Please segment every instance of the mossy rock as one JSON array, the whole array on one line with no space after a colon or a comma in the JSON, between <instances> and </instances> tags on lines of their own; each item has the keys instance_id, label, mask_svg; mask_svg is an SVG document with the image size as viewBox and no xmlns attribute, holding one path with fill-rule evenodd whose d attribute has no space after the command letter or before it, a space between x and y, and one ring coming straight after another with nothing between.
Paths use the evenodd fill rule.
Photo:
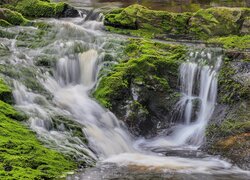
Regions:
<instances>
[{"instance_id":1,"label":"mossy rock","mask_svg":"<svg viewBox=\"0 0 250 180\"><path fill-rule=\"evenodd\" d=\"M47 90L46 91L44 87L36 78L37 75L34 69L23 66L15 67L12 65L4 64L6 65L0 65L0 73L1 73L6 76L12 78L17 79L21 82L28 88L33 90L33 92L37 92L45 95L49 97Z\"/></svg>"},{"instance_id":2,"label":"mossy rock","mask_svg":"<svg viewBox=\"0 0 250 180\"><path fill-rule=\"evenodd\" d=\"M75 17L79 16L79 14L77 10L70 6L66 3L62 2L56 3L52 3L48 1L36 0L22 0L17 3L16 7L15 7L17 11L21 13L25 16L30 17L56 17L54 18L63 17Z\"/></svg>"},{"instance_id":3,"label":"mossy rock","mask_svg":"<svg viewBox=\"0 0 250 180\"><path fill-rule=\"evenodd\" d=\"M248 8L232 8L220 7L205 9L201 9L194 13L173 13L165 11L159 11L151 10L145 7L135 4L137 5L132 5L126 8L121 8L113 10L105 14L105 21L106 29L113 32L122 34L152 38L169 39L167 38L176 39L199 40L207 40L208 38L215 37L234 35L249 35L248 29L249 25L250 9Z\"/></svg>"},{"instance_id":4,"label":"mossy rock","mask_svg":"<svg viewBox=\"0 0 250 180\"><path fill-rule=\"evenodd\" d=\"M215 38L211 38L206 42L210 43L220 45L224 48L227 49L242 51L242 50L246 50L250 49L250 35L244 35L240 36L234 35L230 35L232 36L220 37Z\"/></svg>"},{"instance_id":5,"label":"mossy rock","mask_svg":"<svg viewBox=\"0 0 250 180\"><path fill-rule=\"evenodd\" d=\"M64 125L63 126L65 130L71 132L73 136L77 137L83 142L86 144L88 143L87 138L85 137L82 128L83 130L84 126L69 118L65 116L57 115L53 117L52 116L53 125L54 123L54 128L60 130L60 126Z\"/></svg>"},{"instance_id":6,"label":"mossy rock","mask_svg":"<svg viewBox=\"0 0 250 180\"><path fill-rule=\"evenodd\" d=\"M20 14L20 13L3 8L0 8L0 25L6 27L6 26L15 25L26 25L30 22L25 18Z\"/></svg>"},{"instance_id":7,"label":"mossy rock","mask_svg":"<svg viewBox=\"0 0 250 180\"><path fill-rule=\"evenodd\" d=\"M155 126L161 122L162 128L167 125L171 109L179 98L176 94L178 84L178 72L179 66L184 59L187 51L185 47L180 45L165 44L148 40L136 39L130 39L124 48L124 52L121 61L117 64L113 65L109 72L100 78L100 81L93 95L102 105L108 108L118 116L118 118L126 122L132 132L137 135L154 135L158 128Z\"/></svg>"},{"instance_id":8,"label":"mossy rock","mask_svg":"<svg viewBox=\"0 0 250 180\"><path fill-rule=\"evenodd\" d=\"M116 30L114 29L110 29L109 25L110 26L115 28L126 29L130 29L130 32L125 30L124 31L120 30L122 34L123 33L130 33L135 36L136 34L149 36L149 38L151 34L151 38L161 36L179 36L187 34L187 27L188 21L191 16L191 13L172 13L164 11L157 11L151 10L143 6L135 4L123 9L117 9L105 14L105 24L109 30Z\"/></svg>"},{"instance_id":9,"label":"mossy rock","mask_svg":"<svg viewBox=\"0 0 250 180\"><path fill-rule=\"evenodd\" d=\"M245 62L244 55L240 53L235 52L236 55L232 55L235 53L226 53L226 58L225 58L219 74L218 83L219 81L218 96L218 102L222 104L232 104L250 99L250 83L248 83L249 79L250 78L245 78L243 77L245 73L250 71L249 68L249 62ZM241 81L239 80L242 76L244 80ZM239 59L237 59L237 56L239 56Z\"/></svg>"},{"instance_id":10,"label":"mossy rock","mask_svg":"<svg viewBox=\"0 0 250 180\"><path fill-rule=\"evenodd\" d=\"M17 4L16 9L24 15L28 17L58 17L63 11L66 4L64 3L52 3L44 1L36 0L22 0Z\"/></svg>"},{"instance_id":11,"label":"mossy rock","mask_svg":"<svg viewBox=\"0 0 250 180\"><path fill-rule=\"evenodd\" d=\"M11 89L6 85L4 81L0 78L0 100L1 100L8 103L12 104L14 101Z\"/></svg>"},{"instance_id":12,"label":"mossy rock","mask_svg":"<svg viewBox=\"0 0 250 180\"><path fill-rule=\"evenodd\" d=\"M200 10L194 14L194 16L190 19L189 24L189 29L190 33L197 37L201 39L205 39L210 37L211 36L222 36L234 34L239 34L240 29L241 25L241 21L242 15L243 15L245 10L242 8L235 8L217 7L219 8L214 8L204 9Z\"/></svg>"}]
</instances>

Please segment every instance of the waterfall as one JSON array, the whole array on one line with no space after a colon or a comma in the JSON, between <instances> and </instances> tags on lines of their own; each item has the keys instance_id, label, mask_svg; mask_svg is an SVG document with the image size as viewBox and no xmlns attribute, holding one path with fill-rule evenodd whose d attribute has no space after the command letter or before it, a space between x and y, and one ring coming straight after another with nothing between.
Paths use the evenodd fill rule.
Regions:
<instances>
[{"instance_id":1,"label":"waterfall","mask_svg":"<svg viewBox=\"0 0 250 180\"><path fill-rule=\"evenodd\" d=\"M57 67L57 74L61 74L61 77L58 78L58 82L60 85L60 79L64 79L65 82L68 81L68 77L74 77L74 73L80 68L80 76L81 80L78 84L74 84L74 78L72 78L72 82L69 82L68 85L61 86L53 93L55 98L54 99L57 105L62 108L66 109L71 112L71 113L78 122L84 125L84 130L85 134L88 138L88 141L91 148L96 153L99 158L106 158L112 155L121 153L126 152L132 152L133 150L132 145L131 147L132 142L128 132L123 127L120 121L110 112L104 109L93 100L89 96L89 89L95 82L97 71L98 51L91 49L87 51L79 54L79 58L72 60L77 62L73 63L81 66L72 66L70 61L70 59L57 62L61 65ZM59 72L68 72L69 74L67 77ZM72 67L76 70L71 70Z\"/></svg>"},{"instance_id":2,"label":"waterfall","mask_svg":"<svg viewBox=\"0 0 250 180\"><path fill-rule=\"evenodd\" d=\"M139 166L155 170L163 169L172 171L204 173L218 172L229 173L233 169L230 163L208 155L197 158L167 155L168 150L178 148L183 150L186 145L199 146L204 138L204 131L216 104L217 76L222 57L209 51L204 51L191 53L187 61L180 66L180 85L182 96L176 107L177 118L173 119L176 125L171 130L170 134L158 136L153 139L146 140L140 137L133 137L123 122L118 120L113 113L99 105L90 95L91 91L97 82L97 77L100 68L103 64L103 57L106 52L116 54L116 47L120 45L115 39L113 34L109 35L100 31L102 24L100 15L96 17L101 21L89 20L84 22L81 18L56 20L52 19L46 20L55 28L51 32L55 39L46 46L35 49L24 48L15 44L16 40L10 40L12 53L10 58L6 58L7 64L11 64L15 67L24 67L25 72L30 68L35 75L32 80L37 81L43 91L38 91L28 88L22 78L13 80L13 92L16 102L16 107L23 111L29 116L28 125L46 145L63 153L71 155L76 159L84 160L87 164L93 164L97 161L102 165L110 164L118 166L127 166L132 168ZM47 55L51 57L55 56L56 60L55 67L48 68L34 65L38 55ZM72 129L67 127L65 121L57 121L53 118L58 115L66 118L70 125L78 128L77 135L74 134ZM158 147L164 150L164 154L153 151ZM79 137L79 133L87 139L87 143ZM26 27L28 32L37 30Z\"/></svg>"},{"instance_id":3,"label":"waterfall","mask_svg":"<svg viewBox=\"0 0 250 180\"><path fill-rule=\"evenodd\" d=\"M194 53L190 53L189 59L181 65L180 70L180 83L182 96L180 100L177 104L176 109L181 115L177 116L181 119L177 119L178 122L182 121L184 123L179 126L174 127L174 131L172 135L173 139L180 145L183 144L187 144L196 146L200 146L204 140L205 130L207 124L213 113L216 104L217 88L217 81L218 71L222 61L222 56L218 52L216 53L209 50L204 51L197 51Z\"/></svg>"},{"instance_id":4,"label":"waterfall","mask_svg":"<svg viewBox=\"0 0 250 180\"><path fill-rule=\"evenodd\" d=\"M172 117L172 121L176 124L170 128L170 134L164 136L158 136L152 139L146 140L139 140L138 143L142 146L149 148L157 148L161 147L170 148L188 148L195 149L199 148L204 141L205 135L205 130L208 123L213 113L216 104L217 90L218 73L220 66L222 62L222 56L220 50L212 50L209 49L205 50L198 50L194 52L191 52L187 60L181 64L179 69L181 97L179 101L174 108L174 112Z\"/></svg>"},{"instance_id":5,"label":"waterfall","mask_svg":"<svg viewBox=\"0 0 250 180\"><path fill-rule=\"evenodd\" d=\"M82 81L83 85L88 86L94 83L95 82L95 78L97 69L96 70L97 64L97 58L98 56L97 51L96 51L92 49L88 51L83 53L79 54L80 65L81 69L81 83Z\"/></svg>"}]
</instances>

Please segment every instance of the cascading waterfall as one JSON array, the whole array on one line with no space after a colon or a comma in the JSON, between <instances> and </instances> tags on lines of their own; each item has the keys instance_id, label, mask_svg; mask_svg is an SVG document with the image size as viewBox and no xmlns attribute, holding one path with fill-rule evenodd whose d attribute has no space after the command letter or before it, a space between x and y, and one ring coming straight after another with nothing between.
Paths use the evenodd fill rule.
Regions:
<instances>
[{"instance_id":1,"label":"cascading waterfall","mask_svg":"<svg viewBox=\"0 0 250 180\"><path fill-rule=\"evenodd\" d=\"M219 69L222 62L222 56L220 50L212 51L209 49L204 50L198 50L194 52L191 52L187 61L181 64L179 72L180 80L180 86L182 95L174 110L172 121L176 124L170 128L170 133L166 136L162 136L154 138L153 139L140 142L143 146L154 148L158 147L175 148L188 148L195 149L199 148L204 141L205 135L205 130L208 123L213 113L216 104L217 90L217 78Z\"/></svg>"},{"instance_id":2,"label":"cascading waterfall","mask_svg":"<svg viewBox=\"0 0 250 180\"><path fill-rule=\"evenodd\" d=\"M200 146L204 139L205 129L209 120L213 113L216 104L217 90L217 81L218 71L222 61L222 55L208 50L204 50L200 52L190 53L190 57L188 61L182 64L180 68L180 80L182 96L176 107L177 111L181 114L177 117L179 117L178 122L182 121L183 124L174 128L174 132L172 136L176 143L180 145L187 144L196 146Z\"/></svg>"},{"instance_id":3,"label":"cascading waterfall","mask_svg":"<svg viewBox=\"0 0 250 180\"><path fill-rule=\"evenodd\" d=\"M151 150L157 147L165 149L176 147L182 148L187 145L198 147L203 141L205 128L213 112L216 101L217 83L217 73L219 69L222 57L220 55L205 51L192 53L191 52L189 60L181 65L180 70L180 78L182 97L177 105L178 112L177 113L176 125L171 130L172 133L166 136L158 136L153 139L147 140L141 138L137 139L131 136L124 124L120 121L109 111L105 109L90 97L90 93L97 81L97 77L100 67L103 63L103 53L108 50L104 48L108 38L108 35L99 30L102 28L101 16L98 15L96 21L92 19L85 21L81 18L61 20L47 20L55 27L56 39L48 45L39 49L32 50L16 47L14 39L11 45L11 49L15 52L11 58L11 63L15 65L19 63L35 70L39 76L36 77L38 81L48 92L47 97L41 93L32 91L20 82L14 80L14 94L16 101L17 107L27 113L30 117L29 122L30 127L37 133L39 137L52 147L66 153L69 152L77 157L81 157L88 163L93 163L93 161L100 161L105 164L114 163L120 166L134 165L148 167L152 169L166 169L175 171L204 172L217 172L229 173L233 165L215 157L207 156L198 159L190 157L186 158L173 156L167 156L163 153L156 153ZM88 142L87 144L75 136L60 123L56 129L52 118L56 114L63 116L69 117L71 121L81 127L82 131ZM53 73L44 72L44 69L34 66L33 60L36 54L45 54L50 53L58 55L56 65ZM17 57L19 53L24 53L25 57L21 59ZM77 53L73 50L80 47ZM238 168L233 170L241 172Z\"/></svg>"},{"instance_id":4,"label":"cascading waterfall","mask_svg":"<svg viewBox=\"0 0 250 180\"><path fill-rule=\"evenodd\" d=\"M60 66L57 66L57 73L55 74L61 74L54 83L60 82L64 78L63 83L59 84L59 88L52 92L55 97L54 99L57 105L71 112L76 120L80 123L84 125L84 130L85 134L88 138L89 145L94 152L96 152L99 158L106 158L112 155L121 153L126 152L131 152L133 148L129 145L132 144L130 137L116 117L110 112L105 110L99 105L89 97L88 93L92 86L95 84L97 69L98 54L96 50L91 49L80 54L79 53L79 58L72 60L65 61L64 59L59 60ZM70 82L68 82L68 77L58 72L66 72L70 73L69 77L73 77L75 72L78 72L79 69L80 74L76 77L80 77L81 79L80 83L76 84L74 79ZM67 62L69 61L75 61L74 64L78 64L81 66L71 66L71 62ZM74 67L76 71L72 71L71 67ZM65 71L65 66L67 70Z\"/></svg>"}]
</instances>

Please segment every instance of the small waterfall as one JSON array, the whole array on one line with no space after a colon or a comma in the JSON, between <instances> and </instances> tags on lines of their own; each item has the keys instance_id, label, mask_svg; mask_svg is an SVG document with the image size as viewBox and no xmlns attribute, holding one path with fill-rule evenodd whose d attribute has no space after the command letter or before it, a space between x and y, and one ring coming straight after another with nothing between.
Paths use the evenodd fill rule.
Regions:
<instances>
[{"instance_id":1,"label":"small waterfall","mask_svg":"<svg viewBox=\"0 0 250 180\"><path fill-rule=\"evenodd\" d=\"M81 71L81 81L85 86L89 86L95 82L95 78L97 69L97 64L98 54L96 50L92 49L88 51L83 53L79 54L79 58Z\"/></svg>"},{"instance_id":2,"label":"small waterfall","mask_svg":"<svg viewBox=\"0 0 250 180\"><path fill-rule=\"evenodd\" d=\"M211 117L214 110L216 104L217 90L217 81L218 71L222 61L222 56L217 52L212 52L208 50L206 51L198 51L194 53L190 53L189 60L182 64L180 68L180 80L181 90L182 96L176 107L178 114L179 112L178 118L173 121L182 122L182 124L177 126L173 128L173 132L172 136L179 145L183 144L187 144L196 146L200 146L204 139L205 129L208 122Z\"/></svg>"},{"instance_id":3,"label":"small waterfall","mask_svg":"<svg viewBox=\"0 0 250 180\"><path fill-rule=\"evenodd\" d=\"M97 156L101 159L106 158L112 155L119 154L125 152L133 152L132 143L131 137L124 127L112 113L104 109L93 100L89 96L89 91L95 83L97 71L98 52L94 49L91 49L87 51L79 54L77 59L72 60L70 59L59 61L56 71L57 81L59 85L59 89L53 92L55 101L58 106L69 111L74 117L78 122L84 125L84 132L88 139L89 145L94 152L96 152ZM74 83L78 80L70 77L75 77L75 73L79 71L78 77L81 79L79 83ZM62 79L66 83L61 84ZM68 73L67 76L61 72Z\"/></svg>"},{"instance_id":4,"label":"small waterfall","mask_svg":"<svg viewBox=\"0 0 250 180\"><path fill-rule=\"evenodd\" d=\"M196 149L203 143L205 136L205 130L208 123L213 113L216 104L217 90L217 81L218 71L222 62L222 56L220 50L216 50L212 51L208 49L206 50L200 50L191 53L186 62L182 63L179 70L180 82L180 86L182 95L174 110L172 121L176 124L167 132L171 132L165 136L158 136L152 139L146 140L139 140L138 143L140 145L150 149L155 148L163 147L168 148L189 148Z\"/></svg>"}]
</instances>

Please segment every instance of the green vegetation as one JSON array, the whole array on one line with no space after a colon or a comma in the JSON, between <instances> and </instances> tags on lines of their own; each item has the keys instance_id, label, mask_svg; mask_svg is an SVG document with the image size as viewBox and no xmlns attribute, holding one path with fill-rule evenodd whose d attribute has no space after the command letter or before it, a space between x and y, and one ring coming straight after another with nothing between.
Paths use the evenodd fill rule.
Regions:
<instances>
[{"instance_id":1,"label":"green vegetation","mask_svg":"<svg viewBox=\"0 0 250 180\"><path fill-rule=\"evenodd\" d=\"M4 82L0 77L0 99L6 102L11 104L12 102L13 104L13 99L11 90Z\"/></svg>"},{"instance_id":2,"label":"green vegetation","mask_svg":"<svg viewBox=\"0 0 250 180\"><path fill-rule=\"evenodd\" d=\"M173 78L178 77L178 69L179 65L185 57L186 51L185 47L178 45L174 45L164 44L156 42L146 40L134 39L130 39L126 47L124 52L127 57L122 60L119 64L114 66L111 72L106 76L102 78L95 92L94 93L94 97L102 104L107 107L112 107L112 102L116 102L116 100L122 99L129 95L130 87L132 83L145 86L150 89L153 89L167 92L171 90L169 86L169 81Z\"/></svg>"},{"instance_id":3,"label":"green vegetation","mask_svg":"<svg viewBox=\"0 0 250 180\"><path fill-rule=\"evenodd\" d=\"M25 16L30 17L59 17L62 13L64 11L65 7L67 4L62 2L58 3L52 3L44 1L38 0L21 0L21 1L17 3L16 7L15 7L17 11L21 13Z\"/></svg>"},{"instance_id":4,"label":"green vegetation","mask_svg":"<svg viewBox=\"0 0 250 180\"><path fill-rule=\"evenodd\" d=\"M250 99L250 93L249 86L246 84L241 84L241 83L236 81L234 77L234 76L236 73L236 69L233 68L231 64L231 60L228 58L224 60L224 63L219 75L219 93L218 91L219 101L221 103L228 104L232 104L240 101Z\"/></svg>"},{"instance_id":5,"label":"green vegetation","mask_svg":"<svg viewBox=\"0 0 250 180\"><path fill-rule=\"evenodd\" d=\"M20 14L20 13L3 8L4 9L0 8L0 25L6 27L6 26L15 25L26 25L30 22L25 18Z\"/></svg>"},{"instance_id":6,"label":"green vegetation","mask_svg":"<svg viewBox=\"0 0 250 180\"><path fill-rule=\"evenodd\" d=\"M247 102L236 103L234 108L230 108L227 115L226 114L225 120L221 123L216 124L216 123L211 124L207 129L206 134L211 144L208 149L209 152L215 154L219 154L230 159L238 165L243 168L249 168L249 163L250 135L250 110L249 112L250 106L250 101L245 101Z\"/></svg>"},{"instance_id":7,"label":"green vegetation","mask_svg":"<svg viewBox=\"0 0 250 180\"><path fill-rule=\"evenodd\" d=\"M241 50L250 49L250 35L240 36L236 36L236 35L234 36L229 36L225 37L213 38L209 39L208 42L209 43L219 44L223 46L223 48L228 49L232 49Z\"/></svg>"},{"instance_id":8,"label":"green vegetation","mask_svg":"<svg viewBox=\"0 0 250 180\"><path fill-rule=\"evenodd\" d=\"M0 65L0 73L11 78L17 79L21 82L28 88L33 90L33 92L38 92L47 95L47 91L44 88L39 82L36 77L37 74L36 73L32 68L28 68L24 66L19 66L17 67L12 65L4 64L5 65Z\"/></svg>"},{"instance_id":9,"label":"green vegetation","mask_svg":"<svg viewBox=\"0 0 250 180\"><path fill-rule=\"evenodd\" d=\"M108 30L118 32L124 34L136 35L153 38L156 37L163 37L167 35L177 36L178 35L182 35L187 33L187 28L188 20L191 16L191 13L182 13L182 14L166 12L167 11L156 11L150 10L145 7L138 5L133 5L123 9L117 9L110 12L105 15L105 24Z\"/></svg>"},{"instance_id":10,"label":"green vegetation","mask_svg":"<svg viewBox=\"0 0 250 180\"><path fill-rule=\"evenodd\" d=\"M240 33L240 28L242 24L238 21L245 18L250 15L246 12L250 10L249 9L239 8L231 8L220 7L216 8L202 9L196 12L192 17L189 22L189 31L191 35L199 39L206 39L212 36L223 36L236 34L236 35Z\"/></svg>"},{"instance_id":11,"label":"green vegetation","mask_svg":"<svg viewBox=\"0 0 250 180\"><path fill-rule=\"evenodd\" d=\"M206 40L210 43L222 44L226 48L231 48L246 49L249 47L250 8L231 8L221 7L205 9L201 9L194 13L172 13L165 11L160 11L150 10L145 7L138 5L132 5L123 9L116 9L109 12L105 15L105 21L106 29L112 32L129 35L150 38L170 39ZM209 40L207 40L212 37L215 37Z\"/></svg>"},{"instance_id":12,"label":"green vegetation","mask_svg":"<svg viewBox=\"0 0 250 180\"><path fill-rule=\"evenodd\" d=\"M30 21L23 17L24 16L30 18L48 17L52 17L57 18L67 16L74 17L78 15L78 11L66 3L63 2L55 3L45 0L13 0L6 2L7 4L0 5L0 26L7 27L13 25L33 25Z\"/></svg>"},{"instance_id":13,"label":"green vegetation","mask_svg":"<svg viewBox=\"0 0 250 180\"><path fill-rule=\"evenodd\" d=\"M16 179L20 180L25 179L53 179L57 177L62 175L63 172L66 172L76 168L75 163L69 160L65 157L57 152L46 148L37 140L34 133L29 130L24 125L16 121L24 120L25 116L24 116L19 113L10 105L3 101L2 96L1 96L0 105L0 160L0 175L1 179ZM1 94L5 92L9 92L4 96L11 96L10 90L1 79L0 84Z\"/></svg>"},{"instance_id":14,"label":"green vegetation","mask_svg":"<svg viewBox=\"0 0 250 180\"><path fill-rule=\"evenodd\" d=\"M231 110L226 117L226 119L220 124L212 124L208 127L207 131L207 135L210 137L214 136L223 137L227 137L239 134L245 133L249 133L250 129L250 110L249 112L250 105L249 100L248 102L244 102L240 103L237 104L237 109L231 109Z\"/></svg>"}]
</instances>

